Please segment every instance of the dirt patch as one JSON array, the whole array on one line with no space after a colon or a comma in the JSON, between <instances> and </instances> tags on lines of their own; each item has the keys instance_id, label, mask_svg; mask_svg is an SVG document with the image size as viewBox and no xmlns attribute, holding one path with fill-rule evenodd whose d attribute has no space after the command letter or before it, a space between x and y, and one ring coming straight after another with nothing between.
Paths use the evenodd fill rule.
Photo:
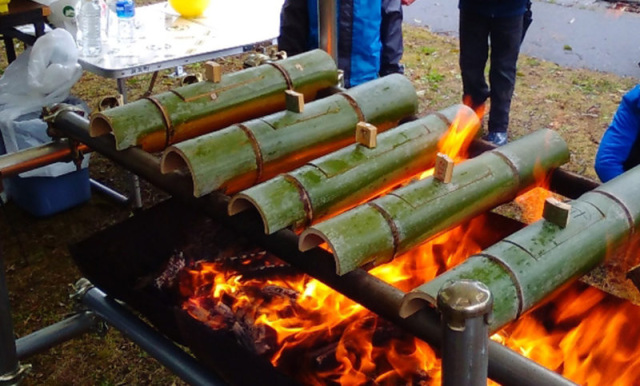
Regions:
<instances>
[{"instance_id":1,"label":"dirt patch","mask_svg":"<svg viewBox=\"0 0 640 386\"><path fill-rule=\"evenodd\" d=\"M120 221L134 214L130 208L118 205L95 193L88 203L48 218L34 219L11 203L4 206L0 215L0 245L5 261L15 331L17 336L23 336L60 320L73 311L73 303L69 300L70 286L81 276L70 257L66 245L85 238L98 230ZM590 71L566 69L548 62L522 56L518 68L518 77L511 115L510 136L516 138L541 128L551 128L558 131L567 141L571 150L571 161L565 168L594 179L593 162L598 143L612 117L623 94L634 86L638 80ZM34 367L25 384L91 384L110 385L133 384L183 384L177 378L116 331L110 330L106 335L88 334L28 360ZM461 102L461 91L457 40L451 37L434 35L424 28L405 26L405 57L406 73L419 91L421 115ZM117 83L86 72L73 90L73 94L85 100L95 110L100 99L115 92ZM130 191L125 171L98 155L91 158L90 173L93 178L123 192ZM147 90L150 74L128 79L130 101L138 98ZM142 195L145 208L167 197L143 181ZM172 71L163 71L154 92L178 86L178 80L169 76ZM241 67L243 57L234 57L220 61L228 71ZM186 67L188 72L202 72L200 64ZM0 63L0 68L6 68L6 63Z\"/></svg>"}]
</instances>

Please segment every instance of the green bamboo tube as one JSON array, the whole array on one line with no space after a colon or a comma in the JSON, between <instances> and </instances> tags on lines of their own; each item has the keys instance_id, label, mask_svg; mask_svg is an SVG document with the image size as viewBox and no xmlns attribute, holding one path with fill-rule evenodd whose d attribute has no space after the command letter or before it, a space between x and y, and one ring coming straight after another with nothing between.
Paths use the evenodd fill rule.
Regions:
<instances>
[{"instance_id":1,"label":"green bamboo tube","mask_svg":"<svg viewBox=\"0 0 640 386\"><path fill-rule=\"evenodd\" d=\"M318 224L304 231L300 237L300 248L304 251L322 243L327 242L335 258L337 273L341 275L366 264L378 265L389 261L434 236L503 203L511 200L534 185L540 173L546 173L568 161L569 153L566 143L558 134L550 130L540 130L506 145L455 166L450 184L444 183L432 177L412 183L380 198Z\"/></svg>"},{"instance_id":2,"label":"green bamboo tube","mask_svg":"<svg viewBox=\"0 0 640 386\"><path fill-rule=\"evenodd\" d=\"M398 121L414 114L417 108L417 96L411 81L400 75L396 74L365 83L341 93L306 104L302 113L286 111L276 113L266 117L231 126L222 130L179 143L166 149L161 162L162 173L188 169L192 178L195 196L199 197L214 190L220 190L227 194L234 193L268 179L282 172L294 169L313 159L355 142L355 127L359 121L367 121L383 129L397 125Z\"/></svg>"},{"instance_id":3,"label":"green bamboo tube","mask_svg":"<svg viewBox=\"0 0 640 386\"><path fill-rule=\"evenodd\" d=\"M494 297L493 319L490 324L491 331L496 331L545 299L556 290L585 274L609 257L626 251L640 225L640 201L637 196L640 189L640 167L636 167L623 175L570 202L571 207L568 225L563 228L543 219L515 233L432 280L414 289L404 297L400 311L401 317L407 317L429 303L434 305L438 290L447 282L462 279L471 279L480 281L488 286Z\"/></svg>"},{"instance_id":4,"label":"green bamboo tube","mask_svg":"<svg viewBox=\"0 0 640 386\"><path fill-rule=\"evenodd\" d=\"M377 146L371 149L359 144L354 144L315 160L300 168L286 174L278 176L246 190L231 198L228 211L232 215L248 209L256 209L263 220L265 233L269 234L289 226L300 228L320 220L328 214L346 210L379 194L390 187L398 184L433 166L437 154L439 141L455 119L459 119L461 128L467 124L479 127L479 121L474 111L463 105L454 105L437 113L409 122L383 133L377 137Z\"/></svg>"},{"instance_id":5,"label":"green bamboo tube","mask_svg":"<svg viewBox=\"0 0 640 386\"><path fill-rule=\"evenodd\" d=\"M148 151L158 151L171 144L228 126L234 123L258 117L284 109L285 105L285 90L291 89L303 94L306 101L314 100L318 91L337 84L337 69L333 60L327 53L321 50L314 50L272 64L268 64L224 75L219 83L207 81L184 86L92 115L90 126L90 135L97 136L111 133L115 137L116 146L119 150L138 145Z\"/></svg>"}]
</instances>

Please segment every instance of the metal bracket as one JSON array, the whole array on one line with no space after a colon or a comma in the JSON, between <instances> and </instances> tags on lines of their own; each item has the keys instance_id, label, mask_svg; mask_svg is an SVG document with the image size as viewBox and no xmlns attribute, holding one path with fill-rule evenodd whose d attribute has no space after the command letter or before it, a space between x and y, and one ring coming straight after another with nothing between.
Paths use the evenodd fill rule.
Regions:
<instances>
[{"instance_id":1,"label":"metal bracket","mask_svg":"<svg viewBox=\"0 0 640 386\"><path fill-rule=\"evenodd\" d=\"M0 386L12 386L21 384L25 377L30 372L32 368L32 364L19 364L17 370L11 373L7 374L0 374Z\"/></svg>"},{"instance_id":2,"label":"metal bracket","mask_svg":"<svg viewBox=\"0 0 640 386\"><path fill-rule=\"evenodd\" d=\"M95 324L93 330L95 332L101 337L105 336L108 331L109 327L107 323L102 319L97 316L94 311L90 310L82 303L82 299L86 294L89 291L95 287L89 280L85 278L80 278L76 283L71 286L73 293L69 296L75 303L75 308L77 312L89 311L95 319Z\"/></svg>"},{"instance_id":3,"label":"metal bracket","mask_svg":"<svg viewBox=\"0 0 640 386\"><path fill-rule=\"evenodd\" d=\"M69 111L76 113L81 116L85 116L85 111L79 107L72 105L64 103L59 103L51 106L47 106L43 107L42 114L42 119L48 124L47 133L51 138L60 138L64 136L52 125L57 117L60 113Z\"/></svg>"},{"instance_id":4,"label":"metal bracket","mask_svg":"<svg viewBox=\"0 0 640 386\"><path fill-rule=\"evenodd\" d=\"M70 296L71 300L80 301L88 291L95 287L89 280L85 278L80 278L72 287L74 292Z\"/></svg>"},{"instance_id":5,"label":"metal bracket","mask_svg":"<svg viewBox=\"0 0 640 386\"><path fill-rule=\"evenodd\" d=\"M80 142L74 139L69 138L68 142L71 153L71 157L73 162L75 165L77 170L80 170L82 167L82 162L84 157L82 152L79 149Z\"/></svg>"},{"instance_id":6,"label":"metal bracket","mask_svg":"<svg viewBox=\"0 0 640 386\"><path fill-rule=\"evenodd\" d=\"M63 112L74 112L81 116L85 116L85 111L81 108L76 106L64 103L60 103L50 106L44 106L42 112L42 118L47 124L47 134L55 140L65 136L55 128L53 124L58 115ZM78 171L81 169L81 165L83 158L83 154L79 150L80 141L79 142L70 138L68 142L71 152L71 157Z\"/></svg>"}]
</instances>

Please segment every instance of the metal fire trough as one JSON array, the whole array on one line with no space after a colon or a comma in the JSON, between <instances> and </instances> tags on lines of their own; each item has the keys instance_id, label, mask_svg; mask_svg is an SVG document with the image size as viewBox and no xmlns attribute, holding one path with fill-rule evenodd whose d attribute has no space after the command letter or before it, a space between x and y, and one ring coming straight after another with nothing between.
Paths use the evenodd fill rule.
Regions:
<instances>
[{"instance_id":1,"label":"metal fire trough","mask_svg":"<svg viewBox=\"0 0 640 386\"><path fill-rule=\"evenodd\" d=\"M211 226L211 219L274 254L301 271L321 281L435 347L439 347L442 339L440 317L433 308L425 308L407 318L400 318L397 311L405 294L360 269L337 276L332 255L318 248L303 253L298 250L298 236L290 230L281 230L270 235L263 234L263 224L254 213L246 212L231 217L227 215L228 197L216 192L194 199L189 179L179 174L161 174L157 157L137 148L117 151L110 136L91 137L88 133L88 121L72 112L61 111L55 118L54 126L66 136L78 141L103 154L172 195L173 199L112 229L107 229L75 247L75 258L82 271L98 288L93 287L88 281L79 281L78 299L90 310L116 327L190 384L221 384L231 380L237 384L257 384L265 379L272 379L274 384L295 384L291 380L274 370L268 363L253 355L257 377L233 366L235 357L252 358L252 354L241 350L229 338L212 333L152 291L140 287L140 279L150 272L156 272L169 251L184 240L185 234L172 234L162 225L173 224L172 229L191 229L195 225ZM10 320L1 324L0 374L8 374L10 379L21 371L18 360L84 332L92 325L90 313L84 313L20 340L13 346ZM535 385L572 384L570 381L497 343L488 342L488 377L502 384ZM573 199L597 186L594 182L557 169L551 179L551 190ZM113 299L120 299L143 314L163 333L176 342L186 344L197 354L198 360L194 360L149 326L140 321ZM116 234L125 234L134 229L151 229L145 236L150 242L126 243L114 250L109 241ZM0 319L10 316L5 288L0 304ZM479 140L472 145L472 152L478 154L492 147ZM118 270L118 260L138 262L129 270ZM503 228L517 229L519 225L497 216ZM186 207L192 207L196 212L184 211ZM149 223L155 226L140 226Z\"/></svg>"},{"instance_id":2,"label":"metal fire trough","mask_svg":"<svg viewBox=\"0 0 640 386\"><path fill-rule=\"evenodd\" d=\"M148 285L151 275L160 271L173 250L188 243L203 248L212 247L204 240L193 240L193 235L210 234L211 230L231 232L233 240L243 240L240 244L263 248L298 270L319 280L418 338L439 349L444 345L458 345L458 353L465 352L465 340L454 334L443 332L439 313L432 307L421 308L407 317L401 317L398 312L406 294L369 274L366 270L359 268L338 276L332 254L320 248L314 248L304 252L299 251L299 236L291 230L285 228L266 235L263 220L256 212L248 211L228 216L229 197L217 191L194 198L194 183L187 175L177 172L162 173L160 159L136 146L119 150L111 135L90 136L89 122L72 111L61 109L52 115L50 124L59 134L102 154L174 197L123 223L98 233L73 247L72 251L77 264L87 278L77 282L77 299L87 310L71 318L26 337L14 341L6 288L0 287L0 386L20 380L23 369L19 361L35 353L72 338L90 329L96 315L114 326L190 384L220 384L229 383L247 385L264 384L267 378L270 384L284 385L297 383L278 371L262 358L239 347L233 339L223 333L215 332L189 316L170 296ZM569 385L574 383L497 343L488 341L486 331L482 337L488 347L488 354L468 355L464 359L473 362L471 373L482 384L482 374L502 384L517 385ZM551 190L566 197L574 199L599 186L596 182L556 168L551 175ZM509 234L523 225L494 214L487 214L495 225ZM471 155L478 155L493 148L487 143L475 140L471 146ZM146 317L154 326L144 323L117 301L122 301ZM267 178L269 167L246 173L257 180L263 175ZM244 178L230 181L226 189L234 191L248 179ZM443 384L459 384L460 378L449 376L444 371ZM186 345L196 354L197 360L186 354L174 342ZM171 118L164 109L159 121L168 125ZM351 105L357 102L358 94L346 97ZM4 270L0 270L0 285L5 286ZM176 145L177 152L188 152L187 148ZM136 233L136 240L122 236ZM167 145L171 138L167 127ZM257 370L247 373L247 367Z\"/></svg>"}]
</instances>

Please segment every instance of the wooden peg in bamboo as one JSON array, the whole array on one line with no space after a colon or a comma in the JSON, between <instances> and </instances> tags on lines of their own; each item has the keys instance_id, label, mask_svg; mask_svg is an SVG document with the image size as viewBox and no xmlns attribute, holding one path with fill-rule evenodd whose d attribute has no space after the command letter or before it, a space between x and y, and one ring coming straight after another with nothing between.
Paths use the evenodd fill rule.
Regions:
<instances>
[{"instance_id":1,"label":"wooden peg in bamboo","mask_svg":"<svg viewBox=\"0 0 640 386\"><path fill-rule=\"evenodd\" d=\"M206 80L211 82L218 83L221 81L222 73L222 69L221 65L213 61L207 61L205 64L205 76Z\"/></svg>"},{"instance_id":2,"label":"wooden peg in bamboo","mask_svg":"<svg viewBox=\"0 0 640 386\"><path fill-rule=\"evenodd\" d=\"M302 113L304 110L304 94L291 90L285 90L286 104L286 110L297 113Z\"/></svg>"},{"instance_id":3,"label":"wooden peg in bamboo","mask_svg":"<svg viewBox=\"0 0 640 386\"><path fill-rule=\"evenodd\" d=\"M356 142L360 144L369 148L375 148L377 145L377 127L369 123L365 122L359 122L356 126Z\"/></svg>"},{"instance_id":4,"label":"wooden peg in bamboo","mask_svg":"<svg viewBox=\"0 0 640 386\"><path fill-rule=\"evenodd\" d=\"M569 224L571 205L558 200L554 197L550 197L545 200L543 212L543 218L548 221L560 227L564 228Z\"/></svg>"},{"instance_id":5,"label":"wooden peg in bamboo","mask_svg":"<svg viewBox=\"0 0 640 386\"><path fill-rule=\"evenodd\" d=\"M449 183L451 182L454 165L454 161L447 155L442 153L437 153L434 169L434 178L444 183Z\"/></svg>"}]
</instances>

